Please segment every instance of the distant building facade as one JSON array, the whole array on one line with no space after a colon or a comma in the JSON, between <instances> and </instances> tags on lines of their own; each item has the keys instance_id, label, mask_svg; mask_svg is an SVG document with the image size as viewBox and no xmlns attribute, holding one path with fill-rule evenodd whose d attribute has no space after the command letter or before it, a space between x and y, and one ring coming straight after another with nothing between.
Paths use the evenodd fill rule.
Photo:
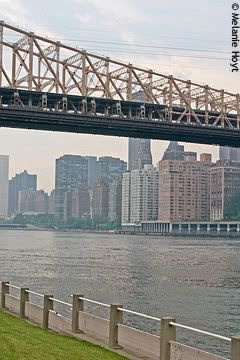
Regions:
<instances>
[{"instance_id":1,"label":"distant building facade","mask_svg":"<svg viewBox=\"0 0 240 360\"><path fill-rule=\"evenodd\" d=\"M32 189L30 190L36 191L37 185L37 175L33 175L29 174L25 169L24 172L15 175L9 182L9 215L11 216L15 216L19 211L19 195L21 191L26 191Z\"/></svg>"},{"instance_id":2,"label":"distant building facade","mask_svg":"<svg viewBox=\"0 0 240 360\"><path fill-rule=\"evenodd\" d=\"M98 179L100 179L104 181L106 185L108 185L122 177L123 173L127 170L127 163L119 158L118 158L107 156L103 157L99 157L98 164Z\"/></svg>"},{"instance_id":3,"label":"distant building facade","mask_svg":"<svg viewBox=\"0 0 240 360\"><path fill-rule=\"evenodd\" d=\"M139 170L144 168L144 165L151 165L152 163L151 145L151 141L152 140L148 139L129 138L128 143L128 170L130 171L135 170Z\"/></svg>"},{"instance_id":4,"label":"distant building facade","mask_svg":"<svg viewBox=\"0 0 240 360\"><path fill-rule=\"evenodd\" d=\"M224 219L226 207L228 206L230 200L234 194L240 193L240 163L236 162L226 161L218 161L215 167L211 169L210 174L210 217L211 221L219 221Z\"/></svg>"},{"instance_id":5,"label":"distant building facade","mask_svg":"<svg viewBox=\"0 0 240 360\"><path fill-rule=\"evenodd\" d=\"M151 144L151 140L149 139L129 138L128 141L128 170L130 171L135 170L139 170L143 169L145 165L151 165L152 163ZM133 94L133 99L131 100L138 102L143 102L147 101L147 97L143 91L139 91Z\"/></svg>"},{"instance_id":6,"label":"distant building facade","mask_svg":"<svg viewBox=\"0 0 240 360\"><path fill-rule=\"evenodd\" d=\"M98 164L97 157L95 156L86 156L85 158L87 159L88 163L88 186L91 186L96 184L98 176Z\"/></svg>"},{"instance_id":7,"label":"distant building facade","mask_svg":"<svg viewBox=\"0 0 240 360\"><path fill-rule=\"evenodd\" d=\"M92 209L91 213L93 218L97 216L101 216L107 220L108 218L108 210L109 192L109 188L104 179L100 178L99 178L97 183L94 187L92 193L92 201L91 205Z\"/></svg>"},{"instance_id":8,"label":"distant building facade","mask_svg":"<svg viewBox=\"0 0 240 360\"><path fill-rule=\"evenodd\" d=\"M204 160L209 160L209 156L201 157L201 161L197 161L195 155L186 153L186 160L164 160L160 161L159 166L159 221L167 222L196 221L208 221L210 218L210 168L212 167L212 163Z\"/></svg>"},{"instance_id":9,"label":"distant building facade","mask_svg":"<svg viewBox=\"0 0 240 360\"><path fill-rule=\"evenodd\" d=\"M145 165L143 170L133 170L124 174L123 178L122 195L122 223L138 223L142 221L155 220L158 218L158 199L159 181L159 177L158 170L154 166L150 165Z\"/></svg>"},{"instance_id":10,"label":"distant building facade","mask_svg":"<svg viewBox=\"0 0 240 360\"><path fill-rule=\"evenodd\" d=\"M18 206L18 213L24 214L25 213L39 213L44 214L48 213L48 194L43 190L36 191L31 188L27 190L23 190L19 191Z\"/></svg>"},{"instance_id":11,"label":"distant building facade","mask_svg":"<svg viewBox=\"0 0 240 360\"><path fill-rule=\"evenodd\" d=\"M49 196L48 201L48 213L54 215L55 215L55 190L56 189L52 190Z\"/></svg>"},{"instance_id":12,"label":"distant building facade","mask_svg":"<svg viewBox=\"0 0 240 360\"><path fill-rule=\"evenodd\" d=\"M108 208L108 218L110 222L121 222L122 204L122 177L118 179L113 181L109 186Z\"/></svg>"},{"instance_id":13,"label":"distant building facade","mask_svg":"<svg viewBox=\"0 0 240 360\"><path fill-rule=\"evenodd\" d=\"M79 187L75 187L74 189L65 192L64 197L64 220L67 221L72 218L81 218L85 216L89 216L90 214L90 202L89 191L87 186L83 186Z\"/></svg>"},{"instance_id":14,"label":"distant building facade","mask_svg":"<svg viewBox=\"0 0 240 360\"><path fill-rule=\"evenodd\" d=\"M223 161L231 161L240 162L240 148L236 148L220 146L219 149L219 159Z\"/></svg>"},{"instance_id":15,"label":"distant building facade","mask_svg":"<svg viewBox=\"0 0 240 360\"><path fill-rule=\"evenodd\" d=\"M130 223L131 217L131 172L129 171L123 174L122 187L122 213L121 220L122 224L125 224Z\"/></svg>"},{"instance_id":16,"label":"distant building facade","mask_svg":"<svg viewBox=\"0 0 240 360\"><path fill-rule=\"evenodd\" d=\"M65 193L72 190L77 187L84 187L88 186L88 160L84 157L77 155L64 155L56 160L55 183L55 213L58 218L64 220L64 213Z\"/></svg>"},{"instance_id":17,"label":"distant building facade","mask_svg":"<svg viewBox=\"0 0 240 360\"><path fill-rule=\"evenodd\" d=\"M9 167L9 156L5 155L0 155L0 218L4 218L8 216L8 185Z\"/></svg>"},{"instance_id":18,"label":"distant building facade","mask_svg":"<svg viewBox=\"0 0 240 360\"><path fill-rule=\"evenodd\" d=\"M168 146L163 155L162 160L184 160L185 154L184 150L184 146L183 145L179 145L178 142L174 141L170 141L169 145Z\"/></svg>"}]
</instances>

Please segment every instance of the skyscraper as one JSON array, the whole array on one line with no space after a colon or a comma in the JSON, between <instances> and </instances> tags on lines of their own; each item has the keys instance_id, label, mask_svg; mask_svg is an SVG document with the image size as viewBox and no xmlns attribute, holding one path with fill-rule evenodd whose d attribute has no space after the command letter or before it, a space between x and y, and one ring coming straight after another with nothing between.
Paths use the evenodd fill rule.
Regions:
<instances>
[{"instance_id":1,"label":"skyscraper","mask_svg":"<svg viewBox=\"0 0 240 360\"><path fill-rule=\"evenodd\" d=\"M121 219L122 205L122 178L117 179L119 180L115 180L110 184L109 188L108 207L108 218L110 222L116 221L120 221Z\"/></svg>"},{"instance_id":2,"label":"skyscraper","mask_svg":"<svg viewBox=\"0 0 240 360\"><path fill-rule=\"evenodd\" d=\"M130 172L126 172L123 177L122 194L122 224L127 223L138 223L142 221L156 220L158 217L158 201L159 181L159 177L158 170L152 165L145 165L144 169L138 170L133 170Z\"/></svg>"},{"instance_id":3,"label":"skyscraper","mask_svg":"<svg viewBox=\"0 0 240 360\"><path fill-rule=\"evenodd\" d=\"M128 170L130 171L135 169L139 170L144 168L144 165L151 164L152 164L151 144L151 140L147 139L129 138L128 143ZM143 102L147 101L145 93L142 91L140 91L134 94L133 95L133 101L138 102Z\"/></svg>"},{"instance_id":4,"label":"skyscraper","mask_svg":"<svg viewBox=\"0 0 240 360\"><path fill-rule=\"evenodd\" d=\"M8 182L9 162L9 157L6 155L0 155L0 218L3 217L7 217L8 213Z\"/></svg>"},{"instance_id":5,"label":"skyscraper","mask_svg":"<svg viewBox=\"0 0 240 360\"><path fill-rule=\"evenodd\" d=\"M159 164L159 220L164 222L193 221L209 221L210 217L210 170L213 165L209 159L211 158L205 154L201 157L201 161L197 161L195 156L191 155L190 157L188 153L185 160L162 160Z\"/></svg>"},{"instance_id":6,"label":"skyscraper","mask_svg":"<svg viewBox=\"0 0 240 360\"><path fill-rule=\"evenodd\" d=\"M122 177L122 175L127 169L127 163L119 158L116 158L108 156L103 156L105 157L100 157L98 163L98 178L103 180L107 186L108 185L109 185L114 181Z\"/></svg>"},{"instance_id":7,"label":"skyscraper","mask_svg":"<svg viewBox=\"0 0 240 360\"><path fill-rule=\"evenodd\" d=\"M210 221L219 221L224 219L225 215L226 207L229 205L231 198L240 193L240 163L233 162L229 161L221 161L221 160L216 163L216 166L211 169L210 174Z\"/></svg>"},{"instance_id":8,"label":"skyscraper","mask_svg":"<svg viewBox=\"0 0 240 360\"><path fill-rule=\"evenodd\" d=\"M184 147L183 145L179 145L178 142L174 141L170 141L170 142L167 148L164 153L162 160L184 160L185 155L184 151Z\"/></svg>"},{"instance_id":9,"label":"skyscraper","mask_svg":"<svg viewBox=\"0 0 240 360\"><path fill-rule=\"evenodd\" d=\"M128 143L128 170L131 171L137 169L135 170L140 170L144 168L144 165L151 165L152 163L151 145L151 141L152 140L148 139L129 138Z\"/></svg>"},{"instance_id":10,"label":"skyscraper","mask_svg":"<svg viewBox=\"0 0 240 360\"><path fill-rule=\"evenodd\" d=\"M226 160L231 161L240 162L240 148L235 148L220 146L219 149L219 159L222 160Z\"/></svg>"},{"instance_id":11,"label":"skyscraper","mask_svg":"<svg viewBox=\"0 0 240 360\"><path fill-rule=\"evenodd\" d=\"M84 157L77 155L64 155L56 160L55 185L55 213L59 219L64 219L64 204L65 192L72 190L77 187L82 187L80 186L86 187L88 184L88 160Z\"/></svg>"},{"instance_id":12,"label":"skyscraper","mask_svg":"<svg viewBox=\"0 0 240 360\"><path fill-rule=\"evenodd\" d=\"M36 191L37 185L37 175L33 175L29 174L25 169L24 172L15 175L9 182L9 214L10 216L15 215L18 213L19 205L19 195L20 191L31 190Z\"/></svg>"},{"instance_id":13,"label":"skyscraper","mask_svg":"<svg viewBox=\"0 0 240 360\"><path fill-rule=\"evenodd\" d=\"M95 184L96 184L98 175L97 176L98 166L97 157L95 156L86 156L85 158L87 159L88 163L88 185L91 186Z\"/></svg>"}]
</instances>

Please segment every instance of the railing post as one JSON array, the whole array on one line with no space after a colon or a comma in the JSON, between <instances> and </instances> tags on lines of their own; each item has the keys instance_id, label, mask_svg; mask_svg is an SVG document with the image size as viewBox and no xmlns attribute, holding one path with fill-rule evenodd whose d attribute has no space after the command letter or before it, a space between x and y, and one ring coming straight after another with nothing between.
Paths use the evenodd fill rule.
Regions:
<instances>
[{"instance_id":1,"label":"railing post","mask_svg":"<svg viewBox=\"0 0 240 360\"><path fill-rule=\"evenodd\" d=\"M21 318L25 318L25 302L28 302L29 300L29 293L25 291L29 290L29 288L21 288L20 291L20 316Z\"/></svg>"},{"instance_id":2,"label":"railing post","mask_svg":"<svg viewBox=\"0 0 240 360\"><path fill-rule=\"evenodd\" d=\"M111 304L110 307L110 314L109 333L109 344L110 348L121 348L118 343L118 324L122 323L123 319L123 312L118 310L118 308L123 308L123 305L115 304Z\"/></svg>"},{"instance_id":3,"label":"railing post","mask_svg":"<svg viewBox=\"0 0 240 360\"><path fill-rule=\"evenodd\" d=\"M85 297L82 295L73 294L72 297L72 332L75 333L79 333L83 332L79 329L79 311L84 311L84 300L80 299L81 298Z\"/></svg>"},{"instance_id":4,"label":"railing post","mask_svg":"<svg viewBox=\"0 0 240 360\"><path fill-rule=\"evenodd\" d=\"M49 299L53 297L53 295L44 295L44 299L43 316L43 325L42 323L43 329L48 329L49 315L49 310L53 310L53 300L51 300Z\"/></svg>"},{"instance_id":5,"label":"railing post","mask_svg":"<svg viewBox=\"0 0 240 360\"><path fill-rule=\"evenodd\" d=\"M231 338L231 360L239 360L240 358L240 336L235 336Z\"/></svg>"},{"instance_id":6,"label":"railing post","mask_svg":"<svg viewBox=\"0 0 240 360\"><path fill-rule=\"evenodd\" d=\"M161 319L160 339L160 360L170 360L170 341L176 341L176 329L174 326L170 325L171 322L175 322L174 318L167 317Z\"/></svg>"},{"instance_id":7,"label":"railing post","mask_svg":"<svg viewBox=\"0 0 240 360\"><path fill-rule=\"evenodd\" d=\"M9 282L1 282L1 309L4 309L5 307L5 295L8 294L9 294L9 288L8 286Z\"/></svg>"}]
</instances>

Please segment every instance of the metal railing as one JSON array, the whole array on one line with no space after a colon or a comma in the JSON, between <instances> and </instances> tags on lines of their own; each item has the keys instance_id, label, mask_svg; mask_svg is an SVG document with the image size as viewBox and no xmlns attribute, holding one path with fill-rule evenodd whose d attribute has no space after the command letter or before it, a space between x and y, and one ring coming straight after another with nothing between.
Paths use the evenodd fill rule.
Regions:
<instances>
[{"instance_id":1,"label":"metal railing","mask_svg":"<svg viewBox=\"0 0 240 360\"><path fill-rule=\"evenodd\" d=\"M168 318L164 317L160 318L152 316L139 312L123 308L123 306L119 304L108 304L90 299L78 294L71 295L72 299L72 304L53 297L53 295L44 295L34 291L11 284L7 282L1 282L1 307L2 309L6 308L6 295L9 295L9 289L16 289L20 291L20 316L24 318L25 316L25 303L29 301L29 294L43 298L43 327L48 329L49 313L54 313L54 308L53 304L56 303L69 307L72 312L72 332L76 333L84 331L79 328L79 324L80 314L84 313L84 302L101 306L110 309L109 332L109 345L111 348L115 348L119 347L118 333L119 325L122 325L124 313L159 322L161 324L160 331L160 359L170 360L169 345L172 342L176 342L176 328L182 329L217 339L231 344L231 360L240 360L240 337L228 337L192 327L175 322L175 318ZM56 311L55 314L59 315Z\"/></svg>"},{"instance_id":2,"label":"metal railing","mask_svg":"<svg viewBox=\"0 0 240 360\"><path fill-rule=\"evenodd\" d=\"M26 291L26 293L40 297L44 298L44 295L33 291L28 290L24 290Z\"/></svg>"},{"instance_id":3,"label":"metal railing","mask_svg":"<svg viewBox=\"0 0 240 360\"><path fill-rule=\"evenodd\" d=\"M85 301L89 303L95 304L101 306L108 308L110 308L110 305L105 303L100 302L93 300L83 297L79 297L80 300Z\"/></svg>"},{"instance_id":4,"label":"metal railing","mask_svg":"<svg viewBox=\"0 0 240 360\"><path fill-rule=\"evenodd\" d=\"M213 337L220 340L228 342L231 342L231 338L216 334L202 330L195 328L180 324L174 322L170 322L170 325L176 327L191 331L199 334L208 336Z\"/></svg>"},{"instance_id":5,"label":"metal railing","mask_svg":"<svg viewBox=\"0 0 240 360\"><path fill-rule=\"evenodd\" d=\"M138 316L144 318L157 321L160 322L161 322L161 319L159 318L148 315L138 312L137 312L123 308L118 308L118 311L125 313L126 313Z\"/></svg>"}]
</instances>

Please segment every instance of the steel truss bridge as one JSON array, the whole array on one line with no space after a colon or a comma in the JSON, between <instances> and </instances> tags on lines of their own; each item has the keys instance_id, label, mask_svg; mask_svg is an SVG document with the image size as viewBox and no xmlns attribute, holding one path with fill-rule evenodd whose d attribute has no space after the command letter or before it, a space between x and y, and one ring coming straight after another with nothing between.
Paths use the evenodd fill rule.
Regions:
<instances>
[{"instance_id":1,"label":"steel truss bridge","mask_svg":"<svg viewBox=\"0 0 240 360\"><path fill-rule=\"evenodd\" d=\"M240 95L221 90L168 76L98 55L28 32L0 21L0 127L7 127L110 135L143 138L175 140L198 143L240 146ZM136 101L136 93L141 95L140 101Z\"/></svg>"}]
</instances>

